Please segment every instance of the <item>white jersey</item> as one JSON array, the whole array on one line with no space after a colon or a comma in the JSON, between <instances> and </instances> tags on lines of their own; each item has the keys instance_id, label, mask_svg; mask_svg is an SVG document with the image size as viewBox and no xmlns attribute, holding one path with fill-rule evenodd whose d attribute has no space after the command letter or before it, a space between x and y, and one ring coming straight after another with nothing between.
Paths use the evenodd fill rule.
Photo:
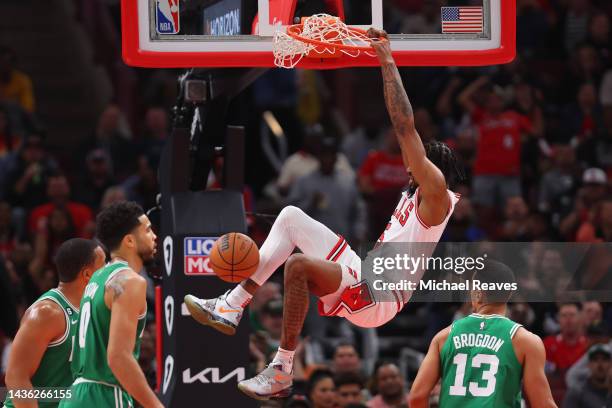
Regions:
<instances>
[{"instance_id":1,"label":"white jersey","mask_svg":"<svg viewBox=\"0 0 612 408\"><path fill-rule=\"evenodd\" d=\"M361 259L348 245L344 239L340 237L325 259L341 264L342 270L342 281L337 291L320 299L319 310L322 315L345 317L354 324L361 327L379 327L393 318L411 298L412 291L391 290L395 301L381 301L364 305L358 304L358 309L354 309L355 299L363 300L361 296L363 291L359 284L363 278L361 272ZM459 195L449 190L450 207L445 218L439 225L429 226L421 219L418 212L419 189L411 196L404 192L384 232L379 239L377 245L384 243L435 243L423 246L416 245L411 249L420 251L417 256L430 256L441 237L459 199ZM410 274L405 278L416 282L424 275L422 269Z\"/></svg>"},{"instance_id":2,"label":"white jersey","mask_svg":"<svg viewBox=\"0 0 612 408\"><path fill-rule=\"evenodd\" d=\"M420 188L417 188L415 193L411 197L407 192L403 192L400 200L390 219L385 230L377 242L382 243L396 242L401 243L438 242L441 237L458 201L460 196L450 190L447 190L450 200L450 207L448 213L443 221L439 224L435 226L430 226L425 223L419 215L418 208Z\"/></svg>"}]
</instances>

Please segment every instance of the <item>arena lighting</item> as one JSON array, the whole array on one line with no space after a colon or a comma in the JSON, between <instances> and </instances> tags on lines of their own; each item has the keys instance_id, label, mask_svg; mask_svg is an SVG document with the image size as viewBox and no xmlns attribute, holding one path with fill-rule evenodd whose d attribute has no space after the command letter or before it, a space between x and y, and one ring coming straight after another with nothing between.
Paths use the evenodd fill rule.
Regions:
<instances>
[{"instance_id":1,"label":"arena lighting","mask_svg":"<svg viewBox=\"0 0 612 408\"><path fill-rule=\"evenodd\" d=\"M267 111L263 113L263 118L266 123L268 127L277 138L280 139L284 137L285 136L284 131L282 127L275 117L272 112L268 111Z\"/></svg>"}]
</instances>

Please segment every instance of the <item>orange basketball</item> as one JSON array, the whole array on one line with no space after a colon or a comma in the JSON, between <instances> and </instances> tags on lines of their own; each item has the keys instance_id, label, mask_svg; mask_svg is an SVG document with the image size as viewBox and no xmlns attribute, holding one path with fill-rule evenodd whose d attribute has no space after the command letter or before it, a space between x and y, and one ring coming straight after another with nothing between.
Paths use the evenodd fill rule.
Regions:
<instances>
[{"instance_id":1,"label":"orange basketball","mask_svg":"<svg viewBox=\"0 0 612 408\"><path fill-rule=\"evenodd\" d=\"M217 276L224 281L236 283L249 278L256 270L259 263L259 251L257 246L251 238L243 234L231 232L222 236L214 243L209 256L210 265Z\"/></svg>"}]
</instances>

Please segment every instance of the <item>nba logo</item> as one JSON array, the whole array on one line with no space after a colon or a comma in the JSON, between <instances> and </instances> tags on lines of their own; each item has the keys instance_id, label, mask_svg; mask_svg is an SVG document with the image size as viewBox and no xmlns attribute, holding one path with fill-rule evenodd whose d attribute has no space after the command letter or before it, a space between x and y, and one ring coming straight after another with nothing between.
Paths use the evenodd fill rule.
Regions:
<instances>
[{"instance_id":1,"label":"nba logo","mask_svg":"<svg viewBox=\"0 0 612 408\"><path fill-rule=\"evenodd\" d=\"M215 275L209 263L209 254L217 238L218 237L186 237L184 240L184 272L186 275L197 276L202 276Z\"/></svg>"},{"instance_id":2,"label":"nba logo","mask_svg":"<svg viewBox=\"0 0 612 408\"><path fill-rule=\"evenodd\" d=\"M179 0L157 0L156 11L156 29L158 34L177 34L180 30L179 5Z\"/></svg>"}]
</instances>

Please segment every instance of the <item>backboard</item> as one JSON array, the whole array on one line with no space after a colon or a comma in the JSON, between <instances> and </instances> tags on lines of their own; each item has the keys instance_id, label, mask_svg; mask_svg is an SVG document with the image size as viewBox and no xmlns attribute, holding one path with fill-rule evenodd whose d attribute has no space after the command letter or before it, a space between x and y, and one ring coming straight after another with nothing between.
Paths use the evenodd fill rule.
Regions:
<instances>
[{"instance_id":1,"label":"backboard","mask_svg":"<svg viewBox=\"0 0 612 408\"><path fill-rule=\"evenodd\" d=\"M122 0L122 40L124 61L131 66L168 68L207 67L272 67L274 63L272 48L274 30L286 30L287 25L299 22L301 17L323 12L340 17L349 25L367 28L371 26L385 29L390 35L394 58L399 66L459 66L490 65L510 62L514 58L516 37L516 0L483 0L467 2L463 0L179 0ZM377 59L365 54L355 58L348 57L319 59L304 58L297 67L320 69L378 65Z\"/></svg>"}]
</instances>

